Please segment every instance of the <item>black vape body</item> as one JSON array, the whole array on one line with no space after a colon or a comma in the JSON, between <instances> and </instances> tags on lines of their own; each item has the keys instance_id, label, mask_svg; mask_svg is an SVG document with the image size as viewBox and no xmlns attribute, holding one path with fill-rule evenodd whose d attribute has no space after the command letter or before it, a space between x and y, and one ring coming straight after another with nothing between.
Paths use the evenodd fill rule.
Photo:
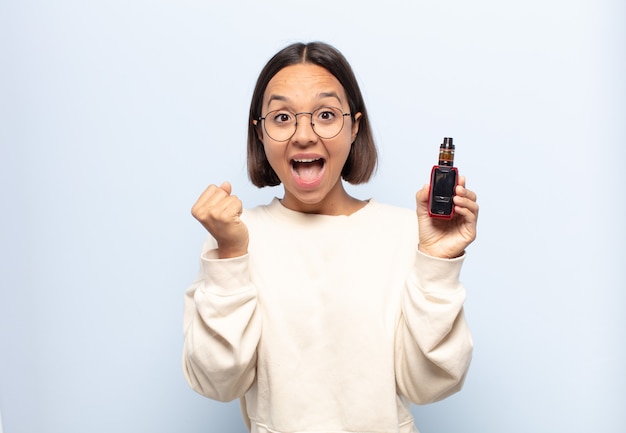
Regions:
<instances>
[{"instance_id":1,"label":"black vape body","mask_svg":"<svg viewBox=\"0 0 626 433\"><path fill-rule=\"evenodd\" d=\"M454 207L453 198L455 194L455 189L458 182L458 172L457 168L453 166L454 156L454 147L452 138L446 137L440 147L439 161L439 165L433 166L431 173L431 177L428 208L430 216L434 218L451 219L454 214Z\"/></svg>"}]
</instances>

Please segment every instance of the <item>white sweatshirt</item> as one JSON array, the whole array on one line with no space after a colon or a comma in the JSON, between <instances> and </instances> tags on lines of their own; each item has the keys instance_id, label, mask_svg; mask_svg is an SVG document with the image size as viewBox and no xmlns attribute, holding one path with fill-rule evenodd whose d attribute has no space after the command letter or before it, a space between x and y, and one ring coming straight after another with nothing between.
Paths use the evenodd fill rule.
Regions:
<instances>
[{"instance_id":1,"label":"white sweatshirt","mask_svg":"<svg viewBox=\"0 0 626 433\"><path fill-rule=\"evenodd\" d=\"M214 241L210 236L203 249L199 276L185 295L183 368L187 381L194 390L210 398L225 401L242 398L245 419L253 433L417 432L409 407L410 403L423 404L439 400L461 389L471 359L472 339L463 316L464 288L458 280L463 258L448 260L426 256L417 250L418 239L416 211L381 204L373 200L350 217L306 214L288 210L276 198L268 205L244 211L242 218L250 232L248 255L230 259L217 259Z\"/></svg>"}]
</instances>

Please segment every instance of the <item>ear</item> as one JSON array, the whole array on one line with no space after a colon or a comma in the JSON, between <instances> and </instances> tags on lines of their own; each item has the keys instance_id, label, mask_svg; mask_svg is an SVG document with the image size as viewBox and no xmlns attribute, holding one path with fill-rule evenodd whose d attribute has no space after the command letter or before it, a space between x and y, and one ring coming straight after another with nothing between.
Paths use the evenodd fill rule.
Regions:
<instances>
[{"instance_id":1,"label":"ear","mask_svg":"<svg viewBox=\"0 0 626 433\"><path fill-rule=\"evenodd\" d=\"M263 133L262 129L259 124L257 119L253 119L252 122L255 128L255 130L260 141L263 142Z\"/></svg>"},{"instance_id":2,"label":"ear","mask_svg":"<svg viewBox=\"0 0 626 433\"><path fill-rule=\"evenodd\" d=\"M356 138L359 128L360 120L362 116L362 112L357 112L354 116L354 120L352 124L351 139L352 142L354 142Z\"/></svg>"}]
</instances>

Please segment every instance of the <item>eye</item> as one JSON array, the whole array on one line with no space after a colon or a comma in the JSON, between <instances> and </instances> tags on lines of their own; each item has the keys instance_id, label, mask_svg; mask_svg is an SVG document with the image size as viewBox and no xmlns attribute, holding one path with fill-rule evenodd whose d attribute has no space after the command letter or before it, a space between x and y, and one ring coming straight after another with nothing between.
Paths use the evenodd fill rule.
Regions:
<instances>
[{"instance_id":1,"label":"eye","mask_svg":"<svg viewBox=\"0 0 626 433\"><path fill-rule=\"evenodd\" d=\"M337 109L330 107L324 107L316 111L315 116L316 119L322 122L330 123L335 121L340 114L339 114Z\"/></svg>"},{"instance_id":2,"label":"eye","mask_svg":"<svg viewBox=\"0 0 626 433\"><path fill-rule=\"evenodd\" d=\"M281 125L293 123L293 115L286 111L275 111L268 114L266 118L276 125Z\"/></svg>"}]
</instances>

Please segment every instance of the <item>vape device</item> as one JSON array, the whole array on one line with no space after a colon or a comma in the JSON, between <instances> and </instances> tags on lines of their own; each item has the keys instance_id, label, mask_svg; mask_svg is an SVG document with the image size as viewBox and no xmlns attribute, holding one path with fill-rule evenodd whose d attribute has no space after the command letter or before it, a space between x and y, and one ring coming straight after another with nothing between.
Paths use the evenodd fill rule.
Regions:
<instances>
[{"instance_id":1,"label":"vape device","mask_svg":"<svg viewBox=\"0 0 626 433\"><path fill-rule=\"evenodd\" d=\"M451 219L454 213L454 205L453 201L454 193L458 180L458 173L457 168L453 166L455 148L452 137L445 137L440 147L438 165L432 167L428 208L430 216L434 218Z\"/></svg>"}]
</instances>

